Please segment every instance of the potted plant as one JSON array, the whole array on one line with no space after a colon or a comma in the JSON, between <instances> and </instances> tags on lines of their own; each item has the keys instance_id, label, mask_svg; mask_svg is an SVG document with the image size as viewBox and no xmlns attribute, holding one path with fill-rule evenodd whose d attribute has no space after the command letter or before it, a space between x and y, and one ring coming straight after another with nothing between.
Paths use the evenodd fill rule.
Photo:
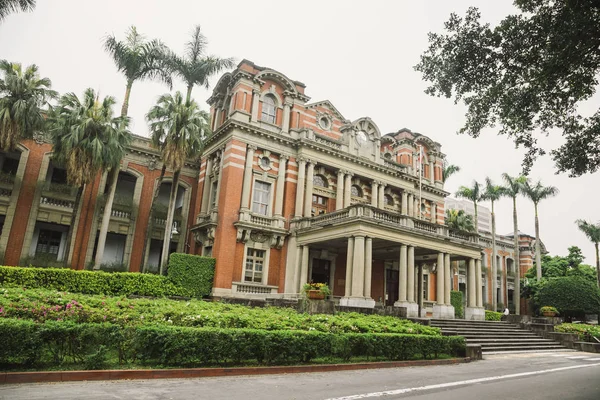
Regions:
<instances>
[{"instance_id":1,"label":"potted plant","mask_svg":"<svg viewBox=\"0 0 600 400\"><path fill-rule=\"evenodd\" d=\"M557 315L558 314L558 310L555 307L551 306L544 306L540 308L540 313L545 316L548 317L553 317Z\"/></svg>"},{"instance_id":2,"label":"potted plant","mask_svg":"<svg viewBox=\"0 0 600 400\"><path fill-rule=\"evenodd\" d=\"M303 289L302 290L308 299L323 300L327 296L331 294L329 287L326 283L317 283L311 282L303 285Z\"/></svg>"}]
</instances>

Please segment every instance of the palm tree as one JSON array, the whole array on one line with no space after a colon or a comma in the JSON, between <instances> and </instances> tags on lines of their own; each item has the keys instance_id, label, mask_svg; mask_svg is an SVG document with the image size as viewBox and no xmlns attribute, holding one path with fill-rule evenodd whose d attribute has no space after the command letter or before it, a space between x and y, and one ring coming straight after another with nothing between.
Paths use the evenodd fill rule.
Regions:
<instances>
[{"instance_id":1,"label":"palm tree","mask_svg":"<svg viewBox=\"0 0 600 400\"><path fill-rule=\"evenodd\" d=\"M68 183L77 188L73 209L73 221L74 221L85 185L90 184L96 177L98 173L110 168L115 168L122 158L131 139L131 134L127 129L129 122L128 117L114 117L113 110L116 101L113 97L107 96L100 102L98 96L93 89L87 88L81 101L74 93L65 94L60 98L57 106L50 114L52 133L54 157L58 162L66 166ZM65 261L67 266L74 225L71 224L68 231Z\"/></svg>"},{"instance_id":2,"label":"palm tree","mask_svg":"<svg viewBox=\"0 0 600 400\"><path fill-rule=\"evenodd\" d=\"M458 190L455 194L457 197L466 199L472 201L474 205L474 221L475 231L478 232L478 210L477 205L480 200L482 195L481 191L481 187L479 183L474 180L472 187L460 186Z\"/></svg>"},{"instance_id":3,"label":"palm tree","mask_svg":"<svg viewBox=\"0 0 600 400\"><path fill-rule=\"evenodd\" d=\"M446 225L450 228L468 232L474 232L475 228L473 222L473 217L462 210L448 209L446 212Z\"/></svg>"},{"instance_id":4,"label":"palm tree","mask_svg":"<svg viewBox=\"0 0 600 400\"><path fill-rule=\"evenodd\" d=\"M539 230L538 205L540 201L557 195L559 191L556 187L552 186L544 187L540 181L533 185L528 181L526 181L523 186L523 194L527 197L534 203L535 213L536 249L536 276L538 280L542 277L541 262L541 252Z\"/></svg>"},{"instance_id":5,"label":"palm tree","mask_svg":"<svg viewBox=\"0 0 600 400\"><path fill-rule=\"evenodd\" d=\"M596 265L597 273L598 285L600 288L600 256L599 252L600 234L600 222L596 224L593 224L584 220L579 219L575 221L575 222L580 230L582 231L595 246L596 256Z\"/></svg>"},{"instance_id":6,"label":"palm tree","mask_svg":"<svg viewBox=\"0 0 600 400\"><path fill-rule=\"evenodd\" d=\"M444 182L451 176L458 172L462 169L458 166L453 164L446 164L445 162L444 167L442 173L443 177L442 177Z\"/></svg>"},{"instance_id":7,"label":"palm tree","mask_svg":"<svg viewBox=\"0 0 600 400\"><path fill-rule=\"evenodd\" d=\"M499 185L494 185L490 178L486 176L485 190L482 196L482 199L491 201L491 210L492 232L492 307L494 311L496 311L497 305L497 282L496 278L497 274L496 251L496 236L495 215L494 206L495 202L505 195L505 188Z\"/></svg>"},{"instance_id":8,"label":"palm tree","mask_svg":"<svg viewBox=\"0 0 600 400\"><path fill-rule=\"evenodd\" d=\"M205 49L208 42L206 38L201 32L201 27L198 25L195 27L190 41L186 43L185 49L185 53L183 57L171 54L170 59L173 72L183 80L187 87L186 101L190 101L192 90L195 85L199 85L208 88L209 84L208 79L223 70L234 66L234 58L221 58L214 56L206 56Z\"/></svg>"},{"instance_id":9,"label":"palm tree","mask_svg":"<svg viewBox=\"0 0 600 400\"><path fill-rule=\"evenodd\" d=\"M112 57L118 70L124 74L126 79L126 88L121 113L122 118L127 116L130 96L133 83L138 80L151 79L158 79L172 87L171 73L168 67L167 56L169 51L165 45L158 40L147 41L144 36L138 33L133 25L129 30L124 42L117 41L114 36L106 37L104 45L105 49ZM112 209L120 168L120 159L115 168L111 168L107 180L108 191L105 202L101 227L98 236L98 243L94 269L98 270L103 259L104 250ZM166 169L163 165L161 173L161 181Z\"/></svg>"},{"instance_id":10,"label":"palm tree","mask_svg":"<svg viewBox=\"0 0 600 400\"><path fill-rule=\"evenodd\" d=\"M22 11L24 12L33 10L36 4L36 0L0 0L0 21L4 20L7 15L14 12Z\"/></svg>"},{"instance_id":11,"label":"palm tree","mask_svg":"<svg viewBox=\"0 0 600 400\"><path fill-rule=\"evenodd\" d=\"M161 149L161 153L165 166L174 171L165 226L161 260L160 265L160 272L162 275L168 262L171 234L171 229L173 222L178 184L181 170L187 158L199 154L202 148L203 141L209 131L209 114L200 110L194 101L184 101L182 93L178 91L175 95L165 94L159 98L156 105L151 108L146 117L149 123L151 136L153 144Z\"/></svg>"},{"instance_id":12,"label":"palm tree","mask_svg":"<svg viewBox=\"0 0 600 400\"><path fill-rule=\"evenodd\" d=\"M48 100L57 96L56 92L51 89L51 81L47 78L40 78L37 65L30 65L23 71L21 64L1 60L0 65L0 71L5 76L0 81L0 151L12 151L22 138L31 138L34 132L42 129L45 121L42 108L46 105Z\"/></svg>"},{"instance_id":13,"label":"palm tree","mask_svg":"<svg viewBox=\"0 0 600 400\"><path fill-rule=\"evenodd\" d=\"M516 271L514 296L515 298L515 312L518 316L520 313L520 259L519 242L516 198L522 192L522 188L527 179L525 176L513 177L504 172L502 176L505 183L505 192L506 196L511 197L513 201L513 236L515 251L515 269Z\"/></svg>"}]
</instances>

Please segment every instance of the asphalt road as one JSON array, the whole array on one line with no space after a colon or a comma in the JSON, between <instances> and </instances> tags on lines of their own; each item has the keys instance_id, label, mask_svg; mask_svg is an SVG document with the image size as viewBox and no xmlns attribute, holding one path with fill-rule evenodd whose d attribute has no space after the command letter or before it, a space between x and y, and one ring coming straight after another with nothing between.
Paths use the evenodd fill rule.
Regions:
<instances>
[{"instance_id":1,"label":"asphalt road","mask_svg":"<svg viewBox=\"0 0 600 400\"><path fill-rule=\"evenodd\" d=\"M142 399L146 400L165 399L239 399L248 400L295 399L302 400L323 399L338 400L381 399L442 399L446 400L495 399L562 399L600 400L600 354L569 352L565 353L534 353L487 356L485 360L466 364L439 366L300 374L215 378L115 381L10 385L0 386L0 399L12 400L63 399L84 399L88 400L107 399Z\"/></svg>"}]
</instances>

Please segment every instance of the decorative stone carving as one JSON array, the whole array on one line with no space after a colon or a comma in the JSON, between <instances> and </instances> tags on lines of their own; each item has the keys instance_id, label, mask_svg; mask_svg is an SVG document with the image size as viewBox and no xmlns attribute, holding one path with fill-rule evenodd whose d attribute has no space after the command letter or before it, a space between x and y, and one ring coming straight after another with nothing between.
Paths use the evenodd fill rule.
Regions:
<instances>
[{"instance_id":1,"label":"decorative stone carving","mask_svg":"<svg viewBox=\"0 0 600 400\"><path fill-rule=\"evenodd\" d=\"M272 236L268 233L263 231L251 231L250 235L250 239L258 243L263 243L269 240L270 236Z\"/></svg>"},{"instance_id":2,"label":"decorative stone carving","mask_svg":"<svg viewBox=\"0 0 600 400\"><path fill-rule=\"evenodd\" d=\"M148 169L148 170L152 171L156 169L157 169L158 161L155 157L151 157L148 161L147 165Z\"/></svg>"}]
</instances>

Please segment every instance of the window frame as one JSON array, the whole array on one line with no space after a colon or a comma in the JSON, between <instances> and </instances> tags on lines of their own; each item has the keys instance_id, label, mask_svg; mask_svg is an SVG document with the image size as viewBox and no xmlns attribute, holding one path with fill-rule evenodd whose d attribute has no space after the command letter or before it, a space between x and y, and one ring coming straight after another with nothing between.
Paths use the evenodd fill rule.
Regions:
<instances>
[{"instance_id":1,"label":"window frame","mask_svg":"<svg viewBox=\"0 0 600 400\"><path fill-rule=\"evenodd\" d=\"M278 104L277 100L274 95L269 93L263 96L262 102L261 113L261 121L274 125L277 124L277 116ZM266 101L270 99L270 102Z\"/></svg>"},{"instance_id":2,"label":"window frame","mask_svg":"<svg viewBox=\"0 0 600 400\"><path fill-rule=\"evenodd\" d=\"M250 244L245 247L243 263L242 264L242 271L241 282L245 284L253 284L266 285L268 280L268 269L270 252L270 248L263 246L260 244ZM256 268L256 264L255 260L256 255L250 255L249 252L263 252L262 263L262 269L260 272L261 276L260 281L255 280ZM249 258L249 256L252 257L252 270L251 280L246 280L246 275Z\"/></svg>"},{"instance_id":3,"label":"window frame","mask_svg":"<svg viewBox=\"0 0 600 400\"><path fill-rule=\"evenodd\" d=\"M273 183L266 180L258 179L254 179L253 184L252 190L251 209L252 213L259 215L271 217L272 213L273 184ZM268 186L268 191L266 191L266 201L263 203L257 202L257 192L259 184ZM255 209L255 204L259 204L259 207L263 206L266 208L264 213L259 210ZM265 191L262 191L264 195Z\"/></svg>"}]
</instances>

